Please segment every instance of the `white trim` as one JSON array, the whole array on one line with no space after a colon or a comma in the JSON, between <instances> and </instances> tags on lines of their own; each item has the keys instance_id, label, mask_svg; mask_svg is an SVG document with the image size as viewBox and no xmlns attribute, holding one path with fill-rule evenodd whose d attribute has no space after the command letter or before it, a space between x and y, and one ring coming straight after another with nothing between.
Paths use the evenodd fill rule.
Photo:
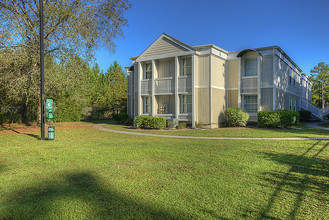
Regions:
<instances>
[{"instance_id":1,"label":"white trim","mask_svg":"<svg viewBox=\"0 0 329 220\"><path fill-rule=\"evenodd\" d=\"M174 95L176 93L171 93L173 92L169 93L155 93L155 95Z\"/></svg>"},{"instance_id":2,"label":"white trim","mask_svg":"<svg viewBox=\"0 0 329 220\"><path fill-rule=\"evenodd\" d=\"M225 88L225 90L239 90L239 88Z\"/></svg>"},{"instance_id":3,"label":"white trim","mask_svg":"<svg viewBox=\"0 0 329 220\"><path fill-rule=\"evenodd\" d=\"M275 112L276 108L276 62L275 51L273 48L272 52L273 58L273 62L272 60L273 64L273 109Z\"/></svg>"},{"instance_id":4,"label":"white trim","mask_svg":"<svg viewBox=\"0 0 329 220\"><path fill-rule=\"evenodd\" d=\"M255 76L241 76L242 79L257 78L259 76L257 75ZM258 70L256 71L258 72ZM257 63L257 65L258 65L258 64ZM258 66L257 67L258 69ZM257 73L257 74L258 74L259 73Z\"/></svg>"},{"instance_id":5,"label":"white trim","mask_svg":"<svg viewBox=\"0 0 329 220\"><path fill-rule=\"evenodd\" d=\"M196 85L195 88L201 88L199 89L205 88L209 88L209 85Z\"/></svg>"},{"instance_id":6,"label":"white trim","mask_svg":"<svg viewBox=\"0 0 329 220\"><path fill-rule=\"evenodd\" d=\"M172 77L167 77L159 78L153 79L157 81L166 80L171 80L175 78L174 76Z\"/></svg>"},{"instance_id":7,"label":"white trim","mask_svg":"<svg viewBox=\"0 0 329 220\"><path fill-rule=\"evenodd\" d=\"M212 85L212 88L223 90L225 90L225 88L224 87L220 87L218 86Z\"/></svg>"},{"instance_id":8,"label":"white trim","mask_svg":"<svg viewBox=\"0 0 329 220\"><path fill-rule=\"evenodd\" d=\"M297 68L282 54L276 49L275 50L275 55L277 56L284 62L294 70L300 75L301 75L301 74Z\"/></svg>"},{"instance_id":9,"label":"white trim","mask_svg":"<svg viewBox=\"0 0 329 220\"><path fill-rule=\"evenodd\" d=\"M209 93L209 123L212 124L212 56L210 53L209 60L209 88L210 86Z\"/></svg>"},{"instance_id":10,"label":"white trim","mask_svg":"<svg viewBox=\"0 0 329 220\"><path fill-rule=\"evenodd\" d=\"M191 75L183 76L178 75L178 79L187 78L191 78L192 76Z\"/></svg>"},{"instance_id":11,"label":"white trim","mask_svg":"<svg viewBox=\"0 0 329 220\"><path fill-rule=\"evenodd\" d=\"M183 95L190 94L191 95L193 93L187 92L178 92L178 95Z\"/></svg>"},{"instance_id":12,"label":"white trim","mask_svg":"<svg viewBox=\"0 0 329 220\"><path fill-rule=\"evenodd\" d=\"M137 76L138 84L138 89L137 87L138 91L137 100L138 106L137 108L138 112L137 110L137 115L141 115L142 111L141 107L142 109L141 102L142 104L141 95L141 83L142 67L142 63L140 62L138 62L138 78Z\"/></svg>"},{"instance_id":13,"label":"white trim","mask_svg":"<svg viewBox=\"0 0 329 220\"><path fill-rule=\"evenodd\" d=\"M272 88L273 88L273 85L270 85L266 86L260 86L261 89Z\"/></svg>"},{"instance_id":14,"label":"white trim","mask_svg":"<svg viewBox=\"0 0 329 220\"><path fill-rule=\"evenodd\" d=\"M196 109L195 102L195 82L196 66L196 55L192 55L192 128L195 128L195 119L196 117L195 112L196 114L195 107Z\"/></svg>"},{"instance_id":15,"label":"white trim","mask_svg":"<svg viewBox=\"0 0 329 220\"><path fill-rule=\"evenodd\" d=\"M261 93L260 86L261 82L260 80L261 68L262 58L260 55L257 59L257 69L258 85L257 91L258 95L257 97L258 99L257 108L257 112L261 111Z\"/></svg>"},{"instance_id":16,"label":"white trim","mask_svg":"<svg viewBox=\"0 0 329 220\"><path fill-rule=\"evenodd\" d=\"M242 70L241 66L242 64L241 59L243 58L239 57L238 68L238 108L242 108L241 97L241 68Z\"/></svg>"},{"instance_id":17,"label":"white trim","mask_svg":"<svg viewBox=\"0 0 329 220\"><path fill-rule=\"evenodd\" d=\"M178 119L179 109L179 104L178 87L178 80L179 76L178 78L179 72L179 60L177 56L175 58L175 118Z\"/></svg>"},{"instance_id":18,"label":"white trim","mask_svg":"<svg viewBox=\"0 0 329 220\"><path fill-rule=\"evenodd\" d=\"M155 60L152 60L152 76L151 80L152 78L151 93L151 102L152 100L151 107L151 111L153 117L155 114L155 82L154 80L156 64L155 66Z\"/></svg>"},{"instance_id":19,"label":"white trim","mask_svg":"<svg viewBox=\"0 0 329 220\"><path fill-rule=\"evenodd\" d=\"M197 52L191 51L187 51L187 52L171 53L164 54L162 55L152 56L144 58L138 59L140 62L149 61L155 59L153 60L161 59L170 58L178 56L183 56L192 55L196 53Z\"/></svg>"},{"instance_id":20,"label":"white trim","mask_svg":"<svg viewBox=\"0 0 329 220\"><path fill-rule=\"evenodd\" d=\"M281 88L279 87L275 87L275 88L283 91L287 93L289 93L296 96L300 98L300 95L296 93L291 92L286 89Z\"/></svg>"},{"instance_id":21,"label":"white trim","mask_svg":"<svg viewBox=\"0 0 329 220\"><path fill-rule=\"evenodd\" d=\"M147 82L152 81L152 79L142 79L141 82Z\"/></svg>"}]
</instances>

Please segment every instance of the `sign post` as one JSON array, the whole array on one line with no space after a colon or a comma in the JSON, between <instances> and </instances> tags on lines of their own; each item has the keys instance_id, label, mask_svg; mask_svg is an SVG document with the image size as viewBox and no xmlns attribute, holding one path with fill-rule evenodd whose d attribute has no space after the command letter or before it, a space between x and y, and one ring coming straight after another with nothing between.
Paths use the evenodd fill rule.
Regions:
<instances>
[{"instance_id":1,"label":"sign post","mask_svg":"<svg viewBox=\"0 0 329 220\"><path fill-rule=\"evenodd\" d=\"M46 102L46 108L48 111L47 110L47 115L46 115L48 119L49 123L48 130L48 140L54 140L55 136L55 127L53 126L51 126L51 119L55 118L54 117L53 110L52 111L53 105L53 100L51 99L47 99Z\"/></svg>"}]
</instances>

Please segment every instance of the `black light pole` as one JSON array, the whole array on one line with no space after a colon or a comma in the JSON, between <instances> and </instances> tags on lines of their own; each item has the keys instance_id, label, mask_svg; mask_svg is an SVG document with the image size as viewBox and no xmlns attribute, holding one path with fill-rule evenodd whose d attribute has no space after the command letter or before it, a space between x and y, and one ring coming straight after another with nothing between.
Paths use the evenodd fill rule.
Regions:
<instances>
[{"instance_id":1,"label":"black light pole","mask_svg":"<svg viewBox=\"0 0 329 220\"><path fill-rule=\"evenodd\" d=\"M41 84L40 91L41 101L40 99L41 105L41 140L45 140L45 130L44 111L44 34L43 15L43 0L39 0L40 14L40 72Z\"/></svg>"}]
</instances>

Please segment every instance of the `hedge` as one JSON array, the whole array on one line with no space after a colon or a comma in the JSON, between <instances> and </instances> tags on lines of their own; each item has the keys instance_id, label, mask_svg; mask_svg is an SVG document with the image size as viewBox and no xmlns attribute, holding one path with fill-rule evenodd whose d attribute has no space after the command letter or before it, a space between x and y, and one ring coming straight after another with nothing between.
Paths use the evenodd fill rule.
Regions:
<instances>
[{"instance_id":1,"label":"hedge","mask_svg":"<svg viewBox=\"0 0 329 220\"><path fill-rule=\"evenodd\" d=\"M281 110L277 111L264 111L258 112L257 117L258 115L258 123L259 127L274 127L272 128L279 127L288 127L294 125L296 125L299 117L299 113L292 110Z\"/></svg>"},{"instance_id":2,"label":"hedge","mask_svg":"<svg viewBox=\"0 0 329 220\"><path fill-rule=\"evenodd\" d=\"M305 110L300 110L299 113L299 120L303 122L307 122L311 120L312 116L312 115L311 111Z\"/></svg>"},{"instance_id":3,"label":"hedge","mask_svg":"<svg viewBox=\"0 0 329 220\"><path fill-rule=\"evenodd\" d=\"M228 121L228 126L234 126L232 127L242 126L246 126L247 123L249 118L249 114L241 109L237 108L228 108L225 112L226 117L227 115Z\"/></svg>"},{"instance_id":4,"label":"hedge","mask_svg":"<svg viewBox=\"0 0 329 220\"><path fill-rule=\"evenodd\" d=\"M162 117L144 116L136 116L134 120L135 122L135 126L139 128L156 129L164 129L166 126L166 118Z\"/></svg>"},{"instance_id":5,"label":"hedge","mask_svg":"<svg viewBox=\"0 0 329 220\"><path fill-rule=\"evenodd\" d=\"M124 122L125 121L129 118L128 114L125 112L121 112L119 113L112 113L112 118L116 121Z\"/></svg>"}]
</instances>

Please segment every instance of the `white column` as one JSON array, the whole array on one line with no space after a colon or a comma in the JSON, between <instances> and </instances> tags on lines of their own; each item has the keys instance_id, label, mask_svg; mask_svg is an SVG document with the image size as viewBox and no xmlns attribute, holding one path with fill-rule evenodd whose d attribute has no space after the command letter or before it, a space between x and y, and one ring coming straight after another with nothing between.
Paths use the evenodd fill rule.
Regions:
<instances>
[{"instance_id":1,"label":"white column","mask_svg":"<svg viewBox=\"0 0 329 220\"><path fill-rule=\"evenodd\" d=\"M273 109L275 112L276 108L276 65L275 52L274 50L276 49L273 49Z\"/></svg>"},{"instance_id":2,"label":"white column","mask_svg":"<svg viewBox=\"0 0 329 220\"><path fill-rule=\"evenodd\" d=\"M141 115L142 109L141 91L141 85L142 73L143 75L142 70L142 66L141 62L138 62L138 75L137 79L138 85L138 95L137 99L138 109L138 115Z\"/></svg>"},{"instance_id":3,"label":"white column","mask_svg":"<svg viewBox=\"0 0 329 220\"><path fill-rule=\"evenodd\" d=\"M195 113L196 113L195 108L196 110L195 101L195 82L196 66L196 55L192 55L192 128L193 128L197 127L195 125L196 122L195 121L196 116Z\"/></svg>"},{"instance_id":4,"label":"white column","mask_svg":"<svg viewBox=\"0 0 329 220\"><path fill-rule=\"evenodd\" d=\"M178 87L178 82L179 68L180 70L179 65L179 60L177 56L175 58L175 118L178 119L179 111L179 104Z\"/></svg>"},{"instance_id":5,"label":"white column","mask_svg":"<svg viewBox=\"0 0 329 220\"><path fill-rule=\"evenodd\" d=\"M243 69L242 66L241 57L239 57L238 68L238 108L242 108L241 109L243 108L241 101L241 78Z\"/></svg>"},{"instance_id":6,"label":"white column","mask_svg":"<svg viewBox=\"0 0 329 220\"><path fill-rule=\"evenodd\" d=\"M262 57L258 57L257 61L258 60L257 70L258 74L258 83L257 81L258 86L257 90L258 90L257 96L258 100L258 103L257 112L261 111L261 90L260 86L261 80L260 81L261 77L261 67Z\"/></svg>"},{"instance_id":7,"label":"white column","mask_svg":"<svg viewBox=\"0 0 329 220\"><path fill-rule=\"evenodd\" d=\"M151 88L152 90L151 91L152 107L152 116L156 115L155 114L155 94L154 96L155 92L155 83L154 79L155 73L154 75L156 67L155 62L156 61L152 60L152 80L151 84L152 82Z\"/></svg>"}]
</instances>

